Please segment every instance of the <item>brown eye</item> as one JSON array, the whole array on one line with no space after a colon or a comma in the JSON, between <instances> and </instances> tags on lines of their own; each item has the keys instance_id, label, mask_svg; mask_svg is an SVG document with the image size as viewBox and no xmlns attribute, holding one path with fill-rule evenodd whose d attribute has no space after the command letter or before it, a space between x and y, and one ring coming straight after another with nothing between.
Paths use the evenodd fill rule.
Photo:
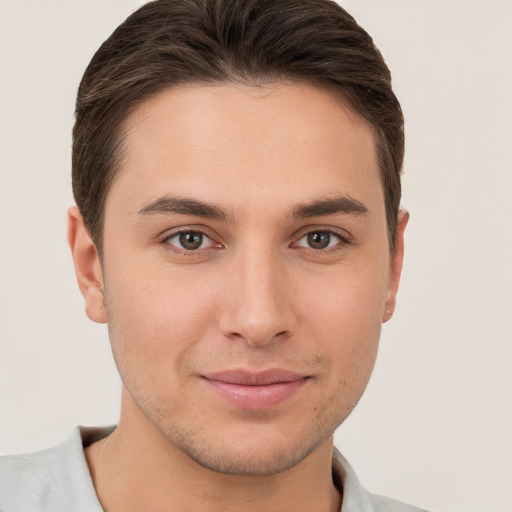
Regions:
<instances>
[{"instance_id":1,"label":"brown eye","mask_svg":"<svg viewBox=\"0 0 512 512\"><path fill-rule=\"evenodd\" d=\"M307 242L310 247L316 249L323 249L329 246L330 241L331 237L329 233L321 232L316 232L307 234Z\"/></svg>"},{"instance_id":2,"label":"brown eye","mask_svg":"<svg viewBox=\"0 0 512 512\"><path fill-rule=\"evenodd\" d=\"M187 232L183 233L180 233L179 237L179 241L182 247L188 250L195 250L201 247L203 241L203 237L202 233L194 232Z\"/></svg>"},{"instance_id":3,"label":"brown eye","mask_svg":"<svg viewBox=\"0 0 512 512\"><path fill-rule=\"evenodd\" d=\"M301 237L297 243L297 246L301 247L305 247L311 249L319 250L328 249L340 244L343 240L340 236L333 232L325 231L312 231Z\"/></svg>"},{"instance_id":4,"label":"brown eye","mask_svg":"<svg viewBox=\"0 0 512 512\"><path fill-rule=\"evenodd\" d=\"M175 234L171 236L166 239L166 243L170 244L179 249L189 251L193 251L206 248L212 244L211 240L206 235L201 232L195 231L183 231Z\"/></svg>"}]
</instances>

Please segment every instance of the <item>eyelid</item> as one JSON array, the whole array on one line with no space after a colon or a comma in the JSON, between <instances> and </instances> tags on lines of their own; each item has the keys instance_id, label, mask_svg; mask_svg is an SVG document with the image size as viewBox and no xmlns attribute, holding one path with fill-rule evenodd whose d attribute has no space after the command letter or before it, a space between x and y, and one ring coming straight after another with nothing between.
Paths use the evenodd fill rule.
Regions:
<instances>
[{"instance_id":1,"label":"eyelid","mask_svg":"<svg viewBox=\"0 0 512 512\"><path fill-rule=\"evenodd\" d=\"M301 238L308 234L318 232L327 233L332 234L338 237L347 243L354 243L354 238L352 234L346 230L342 228L332 226L320 225L307 225L297 230L293 237L296 241Z\"/></svg>"},{"instance_id":2,"label":"eyelid","mask_svg":"<svg viewBox=\"0 0 512 512\"><path fill-rule=\"evenodd\" d=\"M211 230L202 226L186 225L167 230L158 236L158 240L165 249L181 254L185 254L189 256L198 255L210 250L224 247L224 244L215 240L219 237L211 234ZM297 230L290 245L294 249L304 249L316 253L327 253L334 252L345 247L356 243L352 235L346 229L331 226L319 225L308 225ZM193 250L181 249L174 245L166 242L171 238L185 232L193 232L200 233L211 241L212 245L202 249ZM311 233L319 233L328 233L338 238L340 242L334 246L323 249L317 249L294 245L301 239Z\"/></svg>"},{"instance_id":3,"label":"eyelid","mask_svg":"<svg viewBox=\"0 0 512 512\"><path fill-rule=\"evenodd\" d=\"M330 226L313 226L309 225L302 228L297 232L294 238L294 242L290 245L294 249L299 249L309 251L315 254L328 254L339 250L345 248L350 245L354 245L355 241L353 237L350 233L343 229ZM316 249L309 247L296 245L298 242L311 233L327 233L338 238L339 242L333 246L322 249Z\"/></svg>"},{"instance_id":4,"label":"eyelid","mask_svg":"<svg viewBox=\"0 0 512 512\"><path fill-rule=\"evenodd\" d=\"M324 231L315 231L307 233L306 234L302 236L297 240L296 244L299 244L302 240L307 239L311 233L326 234L331 238L328 245L324 248L314 250L327 250L333 247L341 242L343 242L343 240L337 233ZM299 245L299 247L303 247L313 249L315 248L310 247L306 246L308 245ZM332 245L330 244L334 241L332 240L337 241L336 244Z\"/></svg>"},{"instance_id":5,"label":"eyelid","mask_svg":"<svg viewBox=\"0 0 512 512\"><path fill-rule=\"evenodd\" d=\"M166 230L163 234L159 236L159 240L162 245L165 246L166 250L171 250L181 254L192 255L196 255L215 248L222 247L221 243L217 242L210 232L206 229L202 227L190 226L180 226L179 228L175 228L170 230ZM175 245L167 242L169 240L183 233L190 233L188 232L199 233L210 240L211 244L209 247L193 250L182 249Z\"/></svg>"}]
</instances>

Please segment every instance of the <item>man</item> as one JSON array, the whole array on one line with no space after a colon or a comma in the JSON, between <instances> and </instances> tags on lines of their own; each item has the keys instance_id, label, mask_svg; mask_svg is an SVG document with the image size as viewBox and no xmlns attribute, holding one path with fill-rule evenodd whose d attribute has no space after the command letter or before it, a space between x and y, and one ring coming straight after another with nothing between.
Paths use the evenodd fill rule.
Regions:
<instances>
[{"instance_id":1,"label":"man","mask_svg":"<svg viewBox=\"0 0 512 512\"><path fill-rule=\"evenodd\" d=\"M381 325L392 317L401 271L407 212L399 210L404 122L386 65L371 39L341 7L328 0L156 0L134 12L99 49L86 70L78 92L73 143L73 188L77 206L70 209L68 236L79 284L90 320L108 324L112 349L123 383L121 415L118 425L107 429L78 429L66 444L37 454L4 458L1 463L0 510L7 512L21 510L190 511L411 511L419 509L364 491L346 460L333 449L333 433L356 405L369 379L376 355Z\"/></svg>"}]
</instances>

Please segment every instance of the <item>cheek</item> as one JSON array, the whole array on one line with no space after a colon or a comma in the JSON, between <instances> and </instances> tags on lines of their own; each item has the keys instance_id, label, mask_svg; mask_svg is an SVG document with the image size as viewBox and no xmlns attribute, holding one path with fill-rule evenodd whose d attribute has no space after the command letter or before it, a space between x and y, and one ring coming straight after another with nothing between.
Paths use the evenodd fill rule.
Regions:
<instances>
[{"instance_id":1,"label":"cheek","mask_svg":"<svg viewBox=\"0 0 512 512\"><path fill-rule=\"evenodd\" d=\"M360 388L365 386L372 370L376 357L381 329L382 310L386 293L387 273L380 267L370 272L366 266L359 270L355 268L342 270L328 279L322 280L322 286L307 286L302 284L311 291L300 295L301 315L307 330L306 339L317 339L329 362L332 377Z\"/></svg>"},{"instance_id":2,"label":"cheek","mask_svg":"<svg viewBox=\"0 0 512 512\"><path fill-rule=\"evenodd\" d=\"M387 262L384 258L377 264L369 265L363 261L353 265L341 266L337 269L320 274L302 274L300 283L295 292L299 297L297 302L300 306L302 314L310 318L318 318L318 328L326 327L328 332L335 336L344 334L361 332L362 335L366 329L374 330L376 325L380 325L382 310L386 296L388 273L386 266Z\"/></svg>"},{"instance_id":3,"label":"cheek","mask_svg":"<svg viewBox=\"0 0 512 512\"><path fill-rule=\"evenodd\" d=\"M187 280L185 276L153 276L148 272L144 273L139 271L139 275L144 274L144 279L124 279L123 275L130 275L125 272L106 276L106 302L110 337L115 358L121 373L140 376L147 375L153 379L160 373L159 379L168 380L186 367L183 362L199 340L205 338L214 321L215 315L215 299L203 287L199 290L200 282Z\"/></svg>"}]
</instances>

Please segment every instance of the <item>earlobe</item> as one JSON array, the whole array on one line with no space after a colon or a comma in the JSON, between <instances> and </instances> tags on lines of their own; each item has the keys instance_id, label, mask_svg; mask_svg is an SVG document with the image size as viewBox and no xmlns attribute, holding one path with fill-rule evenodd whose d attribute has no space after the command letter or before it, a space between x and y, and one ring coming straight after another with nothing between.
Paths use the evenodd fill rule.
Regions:
<instances>
[{"instance_id":1,"label":"earlobe","mask_svg":"<svg viewBox=\"0 0 512 512\"><path fill-rule=\"evenodd\" d=\"M80 290L85 300L86 313L89 318L95 322L100 323L106 323L107 319L106 310L104 305L103 288L103 278L100 260L96 247L87 229L84 224L83 219L78 208L74 206L68 209L68 228L67 232L68 240L71 250L75 268L75 272Z\"/></svg>"},{"instance_id":2,"label":"earlobe","mask_svg":"<svg viewBox=\"0 0 512 512\"><path fill-rule=\"evenodd\" d=\"M396 297L399 285L402 269L404 253L404 234L409 218L409 212L405 210L401 210L398 214L398 220L395 241L395 248L391 260L390 273L383 314L382 315L382 322L384 323L391 319L396 305Z\"/></svg>"}]
</instances>

